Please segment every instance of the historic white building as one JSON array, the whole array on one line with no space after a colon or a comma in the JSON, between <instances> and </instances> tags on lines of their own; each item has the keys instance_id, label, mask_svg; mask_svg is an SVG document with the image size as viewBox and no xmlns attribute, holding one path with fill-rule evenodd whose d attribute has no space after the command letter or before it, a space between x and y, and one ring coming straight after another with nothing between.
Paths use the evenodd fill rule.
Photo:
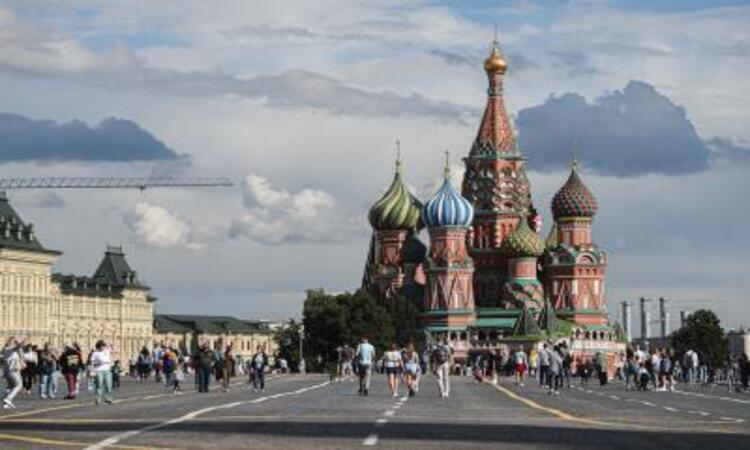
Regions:
<instances>
[{"instance_id":1,"label":"historic white building","mask_svg":"<svg viewBox=\"0 0 750 450\"><path fill-rule=\"evenodd\" d=\"M70 342L78 342L84 351L91 349L98 339L105 339L114 349L118 358L131 358L144 346L151 347L152 343L155 298L149 295L149 288L139 282L136 272L130 268L120 247L108 247L103 260L92 276L81 276L53 274L51 269L62 253L44 248L35 235L32 225L24 223L9 203L4 193L0 192L0 338L4 342L10 335L40 345L48 342L57 349Z\"/></svg>"}]
</instances>

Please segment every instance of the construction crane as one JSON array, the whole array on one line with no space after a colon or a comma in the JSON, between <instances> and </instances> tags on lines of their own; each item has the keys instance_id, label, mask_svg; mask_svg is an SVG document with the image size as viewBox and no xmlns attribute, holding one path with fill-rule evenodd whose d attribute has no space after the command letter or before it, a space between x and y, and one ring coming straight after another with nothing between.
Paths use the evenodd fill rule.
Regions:
<instances>
[{"instance_id":1,"label":"construction crane","mask_svg":"<svg viewBox=\"0 0 750 450\"><path fill-rule=\"evenodd\" d=\"M29 178L0 178L0 190L39 189L90 189L94 188L109 189L123 189L132 188L144 191L148 188L179 187L230 187L235 185L228 177L195 177L191 178L175 177L31 177Z\"/></svg>"}]
</instances>

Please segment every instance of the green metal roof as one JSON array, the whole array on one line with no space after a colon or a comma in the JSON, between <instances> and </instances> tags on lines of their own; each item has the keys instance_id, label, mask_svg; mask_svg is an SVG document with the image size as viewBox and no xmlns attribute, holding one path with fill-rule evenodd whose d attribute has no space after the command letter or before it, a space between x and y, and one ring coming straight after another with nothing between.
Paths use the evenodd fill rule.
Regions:
<instances>
[{"instance_id":1,"label":"green metal roof","mask_svg":"<svg viewBox=\"0 0 750 450\"><path fill-rule=\"evenodd\" d=\"M472 328L494 328L511 329L515 324L517 320L516 318L479 318L469 326Z\"/></svg>"},{"instance_id":2,"label":"green metal roof","mask_svg":"<svg viewBox=\"0 0 750 450\"><path fill-rule=\"evenodd\" d=\"M154 320L154 327L157 332L186 332L218 334L229 333L245 333L263 331L269 331L266 323L257 321L242 320L231 316L180 315L164 314L156 314Z\"/></svg>"},{"instance_id":3,"label":"green metal roof","mask_svg":"<svg viewBox=\"0 0 750 450\"><path fill-rule=\"evenodd\" d=\"M453 326L435 325L431 325L424 328L428 331L433 332L456 331L465 331L467 327L459 326Z\"/></svg>"}]
</instances>

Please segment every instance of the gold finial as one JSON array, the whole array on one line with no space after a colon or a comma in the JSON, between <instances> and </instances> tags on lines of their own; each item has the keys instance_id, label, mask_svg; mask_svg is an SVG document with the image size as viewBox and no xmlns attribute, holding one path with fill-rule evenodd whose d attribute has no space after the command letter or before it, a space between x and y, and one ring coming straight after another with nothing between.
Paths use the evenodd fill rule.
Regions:
<instances>
[{"instance_id":1,"label":"gold finial","mask_svg":"<svg viewBox=\"0 0 750 450\"><path fill-rule=\"evenodd\" d=\"M396 148L396 160L395 164L397 173L398 172L400 172L402 163L401 160L401 152L400 141L398 138L395 142Z\"/></svg>"},{"instance_id":2,"label":"gold finial","mask_svg":"<svg viewBox=\"0 0 750 450\"><path fill-rule=\"evenodd\" d=\"M579 149L577 140L574 140L573 143L571 153L571 170L575 172L578 168L578 156L580 152Z\"/></svg>"},{"instance_id":3,"label":"gold finial","mask_svg":"<svg viewBox=\"0 0 750 450\"><path fill-rule=\"evenodd\" d=\"M445 152L445 161L444 174L445 178L449 178L450 176L450 157L449 152L447 149Z\"/></svg>"},{"instance_id":4,"label":"gold finial","mask_svg":"<svg viewBox=\"0 0 750 450\"><path fill-rule=\"evenodd\" d=\"M498 26L496 22L495 27L495 31L494 38L492 42L492 48L490 56L485 60L484 65L485 70L489 73L495 73L504 74L507 69L507 63L499 47L498 30Z\"/></svg>"}]
</instances>

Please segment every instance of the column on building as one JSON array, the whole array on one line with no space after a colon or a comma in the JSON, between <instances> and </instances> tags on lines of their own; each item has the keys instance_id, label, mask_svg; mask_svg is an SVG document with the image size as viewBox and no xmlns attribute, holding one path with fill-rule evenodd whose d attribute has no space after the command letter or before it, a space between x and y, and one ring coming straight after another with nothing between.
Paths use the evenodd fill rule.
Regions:
<instances>
[{"instance_id":1,"label":"column on building","mask_svg":"<svg viewBox=\"0 0 750 450\"><path fill-rule=\"evenodd\" d=\"M478 307L488 306L497 301L502 286L507 277L506 261L499 250L503 241L515 228L520 218L536 213L531 203L530 184L525 171L525 162L517 145L504 103L503 81L508 65L498 45L495 40L490 56L484 61L484 68L488 78L488 97L482 121L468 157L464 158L466 169L462 186L462 194L474 205L475 215L472 225L469 250L476 267L474 279L475 293ZM540 219L532 217L535 223Z\"/></svg>"},{"instance_id":2,"label":"column on building","mask_svg":"<svg viewBox=\"0 0 750 450\"><path fill-rule=\"evenodd\" d=\"M428 330L453 329L465 327L475 319L475 308L473 284L474 266L467 247L467 234L472 222L474 212L472 205L467 199L460 195L451 183L449 166L446 160L443 184L423 208L422 217L429 231L430 245L425 265L426 283L424 302L425 313L423 317Z\"/></svg>"},{"instance_id":3,"label":"column on building","mask_svg":"<svg viewBox=\"0 0 750 450\"><path fill-rule=\"evenodd\" d=\"M401 160L397 157L394 177L390 186L383 196L371 207L368 218L373 229L371 244L362 287L380 298L388 298L397 294L406 286L424 283L421 265L426 249L417 236L419 229L423 226L420 218L421 204L409 191L402 178Z\"/></svg>"}]
</instances>

